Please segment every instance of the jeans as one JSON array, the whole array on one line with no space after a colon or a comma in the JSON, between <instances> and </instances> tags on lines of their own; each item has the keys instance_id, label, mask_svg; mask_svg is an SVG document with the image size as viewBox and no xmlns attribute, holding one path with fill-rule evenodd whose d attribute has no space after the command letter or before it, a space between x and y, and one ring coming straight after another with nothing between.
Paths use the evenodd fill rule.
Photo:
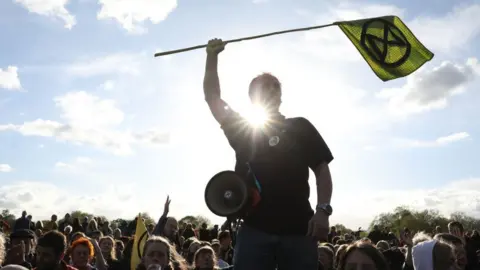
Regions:
<instances>
[{"instance_id":1,"label":"jeans","mask_svg":"<svg viewBox=\"0 0 480 270\"><path fill-rule=\"evenodd\" d=\"M300 270L318 270L318 260L317 243L313 238L299 235L276 235L268 234L250 227L244 225L239 229L236 240L233 262L235 270Z\"/></svg>"}]
</instances>

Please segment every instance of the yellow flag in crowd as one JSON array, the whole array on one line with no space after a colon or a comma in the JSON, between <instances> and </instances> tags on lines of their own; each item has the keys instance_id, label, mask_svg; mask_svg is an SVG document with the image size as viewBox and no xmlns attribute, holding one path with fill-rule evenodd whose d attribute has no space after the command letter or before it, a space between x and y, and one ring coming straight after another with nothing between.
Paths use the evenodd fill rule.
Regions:
<instances>
[{"instance_id":1,"label":"yellow flag in crowd","mask_svg":"<svg viewBox=\"0 0 480 270\"><path fill-rule=\"evenodd\" d=\"M131 270L135 270L141 261L142 254L144 246L147 240L149 235L147 231L146 227L140 214L139 214L137 219L136 226L134 241L131 257Z\"/></svg>"},{"instance_id":2,"label":"yellow flag in crowd","mask_svg":"<svg viewBox=\"0 0 480 270\"><path fill-rule=\"evenodd\" d=\"M402 21L397 16L386 16L375 18L338 22L333 24L338 25L355 46L378 77L384 81L390 80L406 76L414 72L424 64L433 58L434 54L427 49L414 35Z\"/></svg>"}]
</instances>

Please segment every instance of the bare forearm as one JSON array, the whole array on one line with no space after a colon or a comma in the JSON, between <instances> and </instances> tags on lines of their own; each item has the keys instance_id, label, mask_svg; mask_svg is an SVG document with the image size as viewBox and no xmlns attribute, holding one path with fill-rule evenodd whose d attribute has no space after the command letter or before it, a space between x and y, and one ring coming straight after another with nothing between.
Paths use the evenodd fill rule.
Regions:
<instances>
[{"instance_id":1,"label":"bare forearm","mask_svg":"<svg viewBox=\"0 0 480 270\"><path fill-rule=\"evenodd\" d=\"M323 165L322 167L317 169L315 175L316 175L317 193L317 205L324 204L330 204L331 200L332 192L332 180L330 172L328 165Z\"/></svg>"},{"instance_id":2,"label":"bare forearm","mask_svg":"<svg viewBox=\"0 0 480 270\"><path fill-rule=\"evenodd\" d=\"M204 81L203 83L205 98L208 101L216 98L220 98L220 86L218 73L217 69L218 65L218 56L214 54L208 54L207 57L205 71Z\"/></svg>"}]
</instances>

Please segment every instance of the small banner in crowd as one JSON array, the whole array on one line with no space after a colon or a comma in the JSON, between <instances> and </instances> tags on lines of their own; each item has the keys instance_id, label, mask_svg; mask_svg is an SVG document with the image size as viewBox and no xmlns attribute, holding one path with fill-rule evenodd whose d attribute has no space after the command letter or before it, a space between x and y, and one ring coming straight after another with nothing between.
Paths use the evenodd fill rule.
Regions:
<instances>
[{"instance_id":1,"label":"small banner in crowd","mask_svg":"<svg viewBox=\"0 0 480 270\"><path fill-rule=\"evenodd\" d=\"M374 72L381 80L386 81L406 76L414 72L424 64L432 59L434 54L427 49L415 36L402 21L401 19L395 16L385 16L385 17L339 22L336 23L351 41L361 54Z\"/></svg>"},{"instance_id":2,"label":"small banner in crowd","mask_svg":"<svg viewBox=\"0 0 480 270\"><path fill-rule=\"evenodd\" d=\"M131 270L135 270L140 263L144 247L149 235L145 225L142 218L140 214L139 213L136 223L136 228L135 232L133 248L132 247L131 264Z\"/></svg>"}]
</instances>

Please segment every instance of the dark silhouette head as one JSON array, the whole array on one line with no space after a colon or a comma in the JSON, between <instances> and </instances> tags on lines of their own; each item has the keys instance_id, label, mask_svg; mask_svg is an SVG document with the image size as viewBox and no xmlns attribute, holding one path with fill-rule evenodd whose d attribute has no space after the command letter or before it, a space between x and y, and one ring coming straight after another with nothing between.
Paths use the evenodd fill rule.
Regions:
<instances>
[{"instance_id":1,"label":"dark silhouette head","mask_svg":"<svg viewBox=\"0 0 480 270\"><path fill-rule=\"evenodd\" d=\"M264 108L267 112L272 113L277 113L281 104L281 94L282 94L280 81L276 77L269 73L263 73L252 80L249 86L249 96L253 104L258 105Z\"/></svg>"}]
</instances>

